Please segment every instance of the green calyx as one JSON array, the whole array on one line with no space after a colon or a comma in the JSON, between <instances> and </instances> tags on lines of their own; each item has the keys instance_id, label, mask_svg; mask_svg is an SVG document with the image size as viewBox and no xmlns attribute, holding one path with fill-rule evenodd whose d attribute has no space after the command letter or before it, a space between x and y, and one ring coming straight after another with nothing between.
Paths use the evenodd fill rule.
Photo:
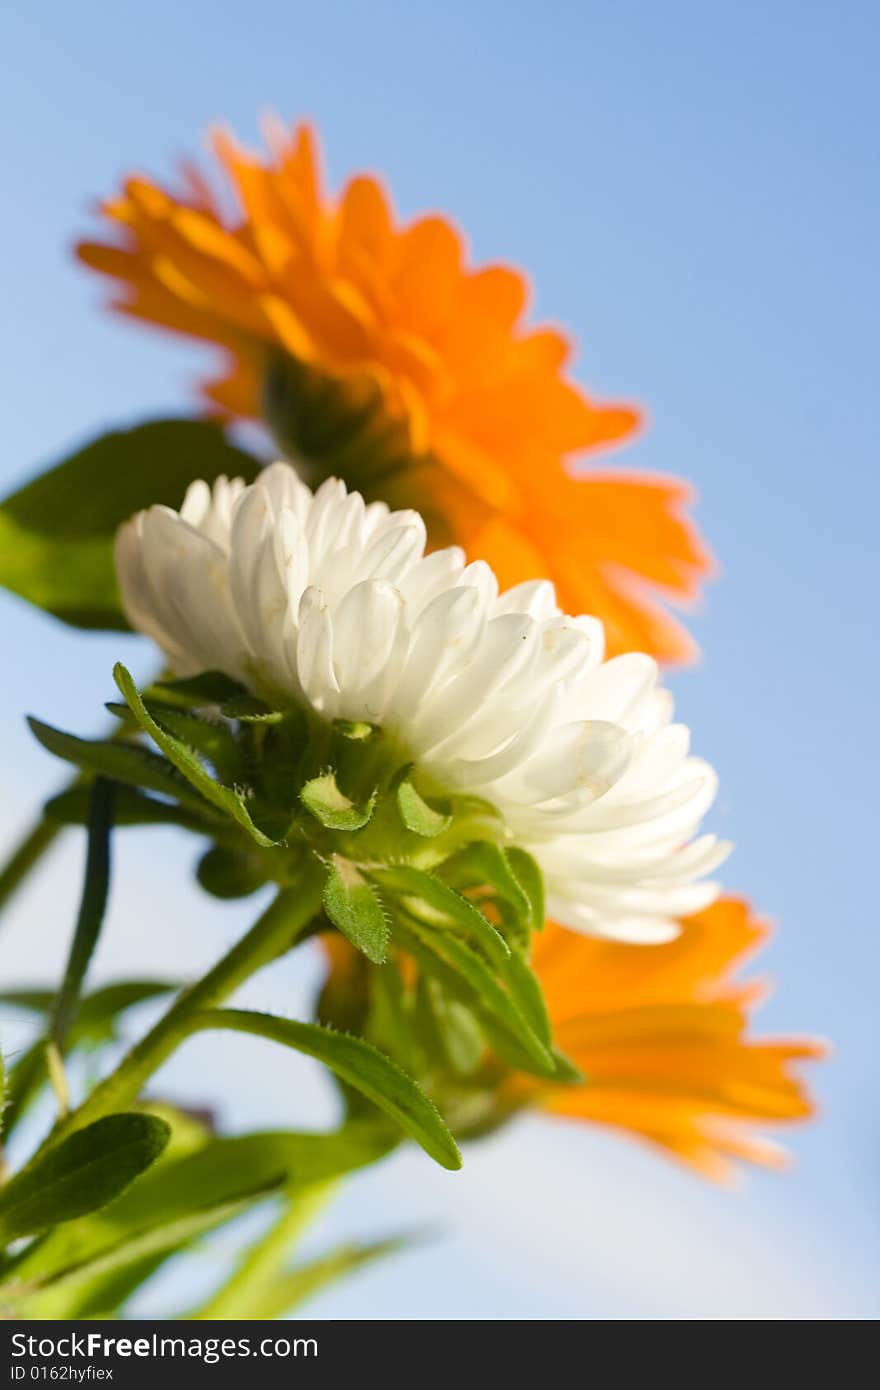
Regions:
<instances>
[{"instance_id":1,"label":"green calyx","mask_svg":"<svg viewBox=\"0 0 880 1390\"><path fill-rule=\"evenodd\" d=\"M472 797L446 795L419 773L398 741L383 729L352 721L327 722L300 707L259 699L223 675L211 672L188 680L160 681L139 692L124 666L113 671L122 699L108 706L121 721L117 736L90 742L31 721L35 735L50 751L117 785L116 824L176 823L210 841L197 866L199 883L220 898L242 897L269 883L294 886L309 862L324 875L321 910L312 930L338 930L380 980L388 980L399 958L415 963L421 986L398 1012L397 1051L408 1051L420 1074L452 1077L455 1089L486 1091L486 1057L549 1079L562 1080L568 1066L553 1048L539 984L528 963L530 934L544 924L541 871L527 853L511 844L504 821L493 807ZM75 790L50 804L50 813L67 822L83 819L87 798ZM378 1018L380 1039L387 1049L388 1002L378 1006L372 984L370 1002L349 1000L346 1009Z\"/></svg>"}]
</instances>

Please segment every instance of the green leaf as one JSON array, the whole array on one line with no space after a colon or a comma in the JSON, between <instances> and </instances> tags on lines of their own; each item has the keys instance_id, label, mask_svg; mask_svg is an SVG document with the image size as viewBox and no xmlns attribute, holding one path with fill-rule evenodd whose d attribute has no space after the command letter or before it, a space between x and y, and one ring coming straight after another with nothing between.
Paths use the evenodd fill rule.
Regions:
<instances>
[{"instance_id":1,"label":"green leaf","mask_svg":"<svg viewBox=\"0 0 880 1390\"><path fill-rule=\"evenodd\" d=\"M168 982L148 981L124 981L102 987L83 999L69 1035L69 1045L93 1046L113 1040L117 1016L141 1002L176 991L177 986ZM2 1138L8 1136L46 1080L46 1059L44 1041L40 1039L18 1057L9 1072L7 1102L2 1115ZM0 1003L47 1014L55 997L49 992L26 990L12 990L0 993Z\"/></svg>"},{"instance_id":2,"label":"green leaf","mask_svg":"<svg viewBox=\"0 0 880 1390\"><path fill-rule=\"evenodd\" d=\"M41 1156L35 1158L0 1191L0 1240L7 1242L75 1218L104 1205L117 1196L158 1158L171 1135L170 1125L151 1115L132 1112L109 1115L78 1131Z\"/></svg>"},{"instance_id":3,"label":"green leaf","mask_svg":"<svg viewBox=\"0 0 880 1390\"><path fill-rule=\"evenodd\" d=\"M110 882L110 841L113 817L114 784L99 776L91 788L86 868L81 902L65 973L53 1010L50 1025L50 1036L59 1052L63 1054L71 1024L75 1016L82 986L103 922Z\"/></svg>"},{"instance_id":4,"label":"green leaf","mask_svg":"<svg viewBox=\"0 0 880 1390\"><path fill-rule=\"evenodd\" d=\"M328 1286L378 1260L406 1249L412 1243L405 1236L368 1243L347 1243L322 1256L289 1271L278 1274L250 1292L248 1297L235 1300L235 1319L269 1320L281 1318ZM201 1318L212 1319L213 1313L209 1306L203 1313L197 1312L191 1316L197 1320Z\"/></svg>"},{"instance_id":5,"label":"green leaf","mask_svg":"<svg viewBox=\"0 0 880 1390\"><path fill-rule=\"evenodd\" d=\"M268 724L279 724L285 717L283 710L273 708L257 697L248 694L244 694L226 701L220 706L223 717L243 723Z\"/></svg>"},{"instance_id":6,"label":"green leaf","mask_svg":"<svg viewBox=\"0 0 880 1390\"><path fill-rule=\"evenodd\" d=\"M144 704L149 713L158 724L192 751L208 760L213 766L218 777L225 783L233 783L242 778L244 769L241 749L227 724L189 710L183 710L159 701L145 699Z\"/></svg>"},{"instance_id":7,"label":"green leaf","mask_svg":"<svg viewBox=\"0 0 880 1390\"><path fill-rule=\"evenodd\" d=\"M494 1021L510 1034L527 1062L522 1068L546 1076L555 1075L555 1067L551 1053L536 1033L523 1009L510 995L483 959L465 942L451 934L433 930L409 916L406 921L398 920L394 931L402 946L414 956L428 972L438 973L442 981L485 1021Z\"/></svg>"},{"instance_id":8,"label":"green leaf","mask_svg":"<svg viewBox=\"0 0 880 1390\"><path fill-rule=\"evenodd\" d=\"M529 899L514 873L505 849L491 841L482 840L473 842L465 847L443 866L443 874L460 889L487 887L500 899L509 905L518 921L531 925L531 905Z\"/></svg>"},{"instance_id":9,"label":"green leaf","mask_svg":"<svg viewBox=\"0 0 880 1390\"><path fill-rule=\"evenodd\" d=\"M548 1048L552 1048L552 1029L546 1003L540 983L522 952L516 946L501 972L513 996L536 1034Z\"/></svg>"},{"instance_id":10,"label":"green leaf","mask_svg":"<svg viewBox=\"0 0 880 1390\"><path fill-rule=\"evenodd\" d=\"M375 792L364 805L359 807L340 791L337 785L335 775L332 771L328 772L305 783L300 792L300 799L308 811L327 829L345 831L355 831L366 825L371 818L376 800Z\"/></svg>"},{"instance_id":11,"label":"green leaf","mask_svg":"<svg viewBox=\"0 0 880 1390\"><path fill-rule=\"evenodd\" d=\"M423 1014L430 1020L431 1030L440 1046L442 1056L457 1075L470 1076L476 1071L485 1056L487 1044L479 1024L472 1010L443 988L442 981L423 971L418 980L418 994Z\"/></svg>"},{"instance_id":12,"label":"green leaf","mask_svg":"<svg viewBox=\"0 0 880 1390\"><path fill-rule=\"evenodd\" d=\"M214 423L181 419L151 422L127 431L111 432L95 440L0 502L0 584L73 626L125 630L128 626L121 608L113 566L113 539L118 526L136 511L160 502L178 508L189 484L196 479L211 481L221 474L252 480L259 468L258 460L228 442L221 428Z\"/></svg>"},{"instance_id":13,"label":"green leaf","mask_svg":"<svg viewBox=\"0 0 880 1390\"><path fill-rule=\"evenodd\" d=\"M208 1139L192 1151L169 1159L167 1155L120 1197L97 1212L57 1228L17 1260L15 1274L20 1281L41 1281L115 1250L153 1230L176 1231L187 1221L203 1219L247 1198L257 1199L282 1187L291 1192L334 1178L382 1158L395 1146L396 1138L384 1127L354 1123L328 1134L270 1131Z\"/></svg>"},{"instance_id":14,"label":"green leaf","mask_svg":"<svg viewBox=\"0 0 880 1390\"><path fill-rule=\"evenodd\" d=\"M112 740L85 740L56 729L30 716L27 723L37 739L47 751L77 766L118 781L171 796L208 814L212 809L172 764L152 751L137 744Z\"/></svg>"},{"instance_id":15,"label":"green leaf","mask_svg":"<svg viewBox=\"0 0 880 1390\"><path fill-rule=\"evenodd\" d=\"M481 947L490 961L497 967L501 967L510 956L510 947L501 935L474 904L434 875L407 865L370 870L370 875L383 887L405 898L408 908L426 924L442 928L454 926L464 929Z\"/></svg>"},{"instance_id":16,"label":"green leaf","mask_svg":"<svg viewBox=\"0 0 880 1390\"><path fill-rule=\"evenodd\" d=\"M201 1028L224 1028L264 1037L302 1052L325 1064L342 1080L358 1090L388 1115L444 1168L457 1169L461 1166L461 1157L452 1135L436 1108L413 1080L386 1056L361 1039L336 1033L329 1029L259 1013L236 1010L216 1010L197 1016L196 1025Z\"/></svg>"},{"instance_id":17,"label":"green leaf","mask_svg":"<svg viewBox=\"0 0 880 1390\"><path fill-rule=\"evenodd\" d=\"M397 961L390 959L380 968L369 971L368 979L369 995L369 1040L405 1069L416 1074L422 1074L424 1063L413 1026L411 1001L406 991Z\"/></svg>"},{"instance_id":18,"label":"green leaf","mask_svg":"<svg viewBox=\"0 0 880 1390\"><path fill-rule=\"evenodd\" d=\"M141 1281L153 1273L168 1256L185 1248L200 1237L241 1214L268 1194L257 1189L235 1201L202 1209L168 1222L143 1229L89 1259L66 1266L42 1278L25 1283L23 1269L16 1264L12 1277L0 1290L0 1301L22 1318L45 1320L65 1320L106 1315L116 1310L119 1300L128 1296Z\"/></svg>"},{"instance_id":19,"label":"green leaf","mask_svg":"<svg viewBox=\"0 0 880 1390\"><path fill-rule=\"evenodd\" d=\"M116 782L114 802L114 827L157 825L176 825L202 835L217 834L218 825L212 808L203 802L204 816L177 804L158 800L141 792L135 788ZM45 814L59 825L87 825L90 793L90 786L84 785L71 788L49 799L44 806Z\"/></svg>"},{"instance_id":20,"label":"green leaf","mask_svg":"<svg viewBox=\"0 0 880 1390\"><path fill-rule=\"evenodd\" d=\"M408 776L399 782L396 792L397 805L402 821L408 829L425 838L433 838L449 827L451 820L451 815L441 813L433 808L422 798Z\"/></svg>"},{"instance_id":21,"label":"green leaf","mask_svg":"<svg viewBox=\"0 0 880 1390\"><path fill-rule=\"evenodd\" d=\"M264 834L253 822L241 794L215 781L201 762L187 746L159 725L146 708L130 674L120 662L114 668L114 678L126 702L143 730L149 735L177 769L203 797L236 822L261 846L270 847L277 843Z\"/></svg>"},{"instance_id":22,"label":"green leaf","mask_svg":"<svg viewBox=\"0 0 880 1390\"><path fill-rule=\"evenodd\" d=\"M87 1032L91 1036L105 1036L106 1027L116 1015L146 1000L175 991L179 986L170 982L150 980L115 982L97 989L82 1000L77 1019L76 1028L81 1033ZM19 988L0 991L0 1003L38 1013L47 1013L55 997L50 990Z\"/></svg>"},{"instance_id":23,"label":"green leaf","mask_svg":"<svg viewBox=\"0 0 880 1390\"><path fill-rule=\"evenodd\" d=\"M324 886L323 902L328 918L351 943L374 963L380 965L385 961L390 932L383 909L372 886L365 880L354 864L335 854Z\"/></svg>"},{"instance_id":24,"label":"green leaf","mask_svg":"<svg viewBox=\"0 0 880 1390\"><path fill-rule=\"evenodd\" d=\"M190 677L156 681L144 690L145 699L155 698L166 704L174 704L183 709L198 708L214 705L222 706L230 701L248 697L245 687L224 672L216 671L206 671Z\"/></svg>"},{"instance_id":25,"label":"green leaf","mask_svg":"<svg viewBox=\"0 0 880 1390\"><path fill-rule=\"evenodd\" d=\"M519 886L525 894L530 908L530 924L533 930L542 930L545 922L545 898L543 876L539 866L532 856L518 846L512 846L503 851Z\"/></svg>"}]
</instances>

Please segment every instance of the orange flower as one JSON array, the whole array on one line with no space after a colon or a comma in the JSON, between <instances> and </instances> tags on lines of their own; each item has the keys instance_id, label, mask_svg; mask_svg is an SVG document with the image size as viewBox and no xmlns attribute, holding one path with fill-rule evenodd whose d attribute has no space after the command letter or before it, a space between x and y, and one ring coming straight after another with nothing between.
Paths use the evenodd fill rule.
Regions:
<instances>
[{"instance_id":1,"label":"orange flower","mask_svg":"<svg viewBox=\"0 0 880 1390\"><path fill-rule=\"evenodd\" d=\"M765 992L760 984L735 984L730 977L743 956L767 939L768 927L755 919L744 901L728 896L684 923L681 937L663 946L636 947L588 939L551 923L535 940L533 963L545 989L556 1041L586 1075L583 1085L554 1088L540 1096L541 1103L558 1114L618 1127L661 1146L708 1177L724 1182L734 1174L731 1156L775 1167L785 1163L784 1150L747 1130L753 1124L803 1119L815 1109L802 1083L791 1075L791 1062L824 1056L825 1049L817 1040L753 1040L747 1037L748 1009Z\"/></svg>"},{"instance_id":2,"label":"orange flower","mask_svg":"<svg viewBox=\"0 0 880 1390\"><path fill-rule=\"evenodd\" d=\"M379 182L356 176L336 200L322 190L313 133L304 125L291 134L272 124L268 158L246 153L223 131L212 142L231 185L235 205L226 211L199 172L186 167L182 193L170 193L148 179L133 176L102 211L115 230L112 244L81 243L80 259L121 284L116 310L217 345L226 353L223 373L204 388L212 405L237 416L259 417L269 365L280 354L338 390L349 425L363 415L365 401L376 400L398 439L394 460L378 458L364 474L363 459L330 457L328 467L368 493L427 512L434 545L455 541L493 565L504 585L548 575L556 582L563 609L596 614L606 622L610 651L645 650L668 662L687 660L695 649L686 631L656 602L656 591L678 603L694 598L711 559L683 512L690 491L680 481L657 476L593 472L578 478L567 470L572 456L622 441L635 431L640 415L632 406L597 404L566 377L569 342L558 330L524 328L525 277L505 266L467 269L462 240L449 221L435 215L398 226Z\"/></svg>"}]
</instances>

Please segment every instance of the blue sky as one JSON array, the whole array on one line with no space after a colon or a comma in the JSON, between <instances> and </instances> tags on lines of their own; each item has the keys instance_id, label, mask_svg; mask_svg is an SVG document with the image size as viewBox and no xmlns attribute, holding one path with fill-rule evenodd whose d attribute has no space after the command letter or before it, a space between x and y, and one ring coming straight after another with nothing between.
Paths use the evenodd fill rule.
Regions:
<instances>
[{"instance_id":1,"label":"blue sky","mask_svg":"<svg viewBox=\"0 0 880 1390\"><path fill-rule=\"evenodd\" d=\"M261 108L317 120L333 182L362 167L384 172L403 215L439 207L464 226L475 259L506 259L529 269L538 317L563 322L578 342L577 375L598 394L643 402L651 427L615 462L685 474L700 491L699 518L722 564L694 622L705 660L673 681L681 710L723 779L713 826L738 842L727 876L779 922L763 964L779 988L761 1015L766 1029L816 1031L834 1039L835 1057L817 1076L823 1120L791 1136L798 1163L789 1177L751 1176L741 1194L714 1193L620 1140L535 1121L476 1152L460 1178L436 1173L412 1154L354 1183L324 1232L377 1231L438 1215L447 1237L315 1303L322 1316L655 1317L865 1317L877 1314L878 1125L875 1014L876 707L875 582L877 479L876 365L878 357L877 8L867 3L682 3L423 4L171 3L60 6L35 0L6 14L2 149L8 211L1 227L4 321L0 339L6 400L0 485L6 487L107 424L185 410L206 357L196 349L113 321L99 311L100 286L71 263L69 241L90 225L88 205L133 167L162 174L219 118L253 139ZM7 660L0 700L0 744L10 786L1 831L54 784L56 769L27 740L20 716L27 709L79 729L96 725L115 656L146 663L133 639L80 638L0 594ZM244 924L249 908L214 909L188 888L188 852L144 834L122 846L110 928L95 975L141 968L196 971ZM51 975L71 918L82 847L72 839L56 856L45 884L23 897L0 947L2 978ZM301 1122L330 1102L312 1071L229 1041L229 1122ZM289 964L281 982L254 987L259 1002L305 1001L312 967ZM214 1058L194 1045L167 1084L217 1090ZM144 902L155 903L160 925L145 926Z\"/></svg>"}]
</instances>

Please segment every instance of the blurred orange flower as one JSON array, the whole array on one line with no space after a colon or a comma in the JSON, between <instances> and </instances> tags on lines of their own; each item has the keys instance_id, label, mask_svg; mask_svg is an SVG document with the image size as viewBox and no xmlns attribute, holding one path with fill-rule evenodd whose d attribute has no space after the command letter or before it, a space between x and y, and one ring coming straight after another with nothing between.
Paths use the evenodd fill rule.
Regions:
<instances>
[{"instance_id":1,"label":"blurred orange flower","mask_svg":"<svg viewBox=\"0 0 880 1390\"><path fill-rule=\"evenodd\" d=\"M825 1046L815 1039L754 1040L746 1036L749 1010L765 992L762 984L737 984L730 978L741 961L766 939L769 927L754 918L744 900L728 896L684 923L681 937L665 945L640 947L589 939L550 923L535 939L533 963L544 987L557 1043L585 1074L585 1084L551 1089L540 1096L541 1104L558 1114L617 1127L657 1144L711 1179L726 1181L734 1175L733 1157L775 1167L785 1164L786 1153L777 1145L748 1131L755 1124L803 1119L815 1113L811 1097L790 1069L793 1062L825 1056Z\"/></svg>"},{"instance_id":2,"label":"blurred orange flower","mask_svg":"<svg viewBox=\"0 0 880 1390\"><path fill-rule=\"evenodd\" d=\"M668 662L686 661L695 651L688 633L656 600L690 601L711 567L710 557L684 512L690 490L678 479L630 473L568 471L571 456L623 441L637 429L639 413L633 406L595 403L566 376L570 341L559 331L523 327L528 288L522 275L504 266L467 269L461 237L446 219L433 215L399 226L381 185L372 177L355 177L337 199L323 191L313 132L305 125L290 133L275 122L268 129L269 156L246 154L223 130L214 134L213 147L232 188L228 210L198 171L186 166L182 191L174 194L145 178L134 177L101 209L115 231L111 244L84 242L77 248L81 260L122 285L113 306L123 313L217 345L226 352L223 373L203 388L212 405L237 416L260 417L269 365L281 355L338 386L354 419L370 392L405 442L405 453L354 476L337 457L332 468L363 491L426 512L434 545L455 542L492 564L504 586L530 578L552 577L564 610L603 618L611 654L637 648Z\"/></svg>"}]
</instances>

